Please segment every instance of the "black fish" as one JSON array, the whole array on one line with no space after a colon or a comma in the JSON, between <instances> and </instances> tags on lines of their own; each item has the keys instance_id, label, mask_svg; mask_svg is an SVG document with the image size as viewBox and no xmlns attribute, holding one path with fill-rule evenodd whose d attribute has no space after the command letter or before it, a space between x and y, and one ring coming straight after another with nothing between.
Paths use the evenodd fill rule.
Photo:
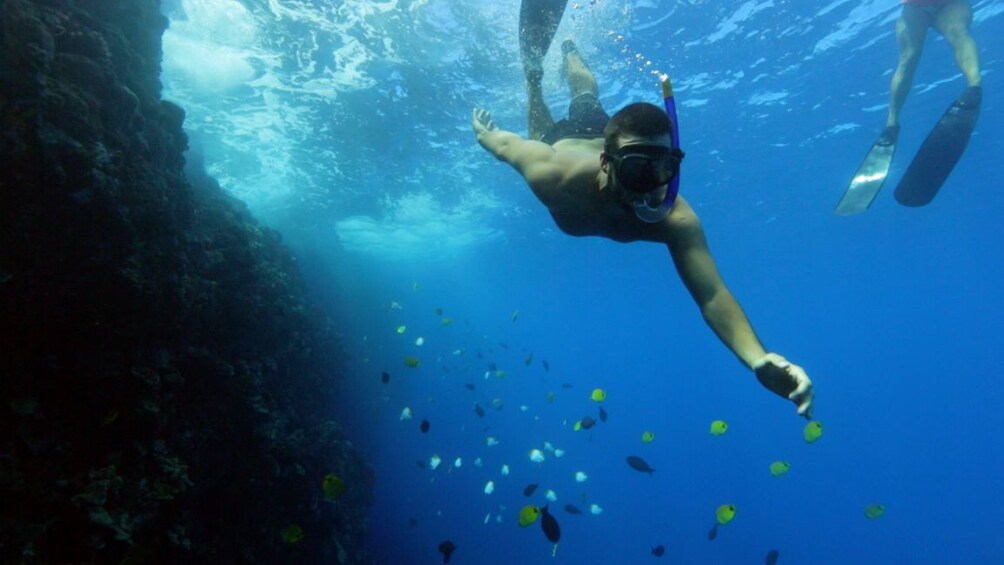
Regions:
<instances>
[{"instance_id":1,"label":"black fish","mask_svg":"<svg viewBox=\"0 0 1004 565\"><path fill-rule=\"evenodd\" d=\"M417 527L417 519L413 517L408 518L408 523L409 527L413 529Z\"/></svg>"},{"instance_id":2,"label":"black fish","mask_svg":"<svg viewBox=\"0 0 1004 565\"><path fill-rule=\"evenodd\" d=\"M655 470L649 466L649 464L641 458L637 456L627 456L626 460L629 466L634 469L641 472L645 472L650 474L654 472Z\"/></svg>"},{"instance_id":3,"label":"black fish","mask_svg":"<svg viewBox=\"0 0 1004 565\"><path fill-rule=\"evenodd\" d=\"M582 511L575 506L571 504L566 504L564 507L565 511L569 513L570 514L582 514Z\"/></svg>"},{"instance_id":4,"label":"black fish","mask_svg":"<svg viewBox=\"0 0 1004 565\"><path fill-rule=\"evenodd\" d=\"M549 368L549 364L546 360L542 360L542 364L545 370L545 371L549 371L550 367Z\"/></svg>"},{"instance_id":5,"label":"black fish","mask_svg":"<svg viewBox=\"0 0 1004 565\"><path fill-rule=\"evenodd\" d=\"M765 561L765 565L776 565L779 557L779 553L777 549L772 549L766 554Z\"/></svg>"},{"instance_id":6,"label":"black fish","mask_svg":"<svg viewBox=\"0 0 1004 565\"><path fill-rule=\"evenodd\" d=\"M483 418L485 414L484 410L478 403L474 403L474 411L478 417L482 417Z\"/></svg>"},{"instance_id":7,"label":"black fish","mask_svg":"<svg viewBox=\"0 0 1004 565\"><path fill-rule=\"evenodd\" d=\"M490 371L494 372L497 371L497 366L495 362L490 362L488 366Z\"/></svg>"},{"instance_id":8,"label":"black fish","mask_svg":"<svg viewBox=\"0 0 1004 565\"><path fill-rule=\"evenodd\" d=\"M560 538L560 528L557 521L552 514L549 513L547 504L546 506L540 508L540 517L542 529L547 539L553 543L557 544Z\"/></svg>"},{"instance_id":9,"label":"black fish","mask_svg":"<svg viewBox=\"0 0 1004 565\"><path fill-rule=\"evenodd\" d=\"M601 405L598 409L599 411L599 418L602 422L606 422L608 417L607 413Z\"/></svg>"},{"instance_id":10,"label":"black fish","mask_svg":"<svg viewBox=\"0 0 1004 565\"><path fill-rule=\"evenodd\" d=\"M467 383L463 386L469 390L474 391L476 388L474 384L472 383Z\"/></svg>"},{"instance_id":11,"label":"black fish","mask_svg":"<svg viewBox=\"0 0 1004 565\"><path fill-rule=\"evenodd\" d=\"M717 537L718 523L715 523L709 532L708 531L707 537L709 541L713 540Z\"/></svg>"},{"instance_id":12,"label":"black fish","mask_svg":"<svg viewBox=\"0 0 1004 565\"><path fill-rule=\"evenodd\" d=\"M445 540L439 544L438 548L439 552L443 554L443 563L449 563L452 555L456 548L455 544L449 540Z\"/></svg>"},{"instance_id":13,"label":"black fish","mask_svg":"<svg viewBox=\"0 0 1004 565\"><path fill-rule=\"evenodd\" d=\"M423 420L420 425L420 429L422 433L426 433L428 432L430 427L430 422L429 424L428 420Z\"/></svg>"},{"instance_id":14,"label":"black fish","mask_svg":"<svg viewBox=\"0 0 1004 565\"><path fill-rule=\"evenodd\" d=\"M573 388L574 385L570 383L562 383L561 386L561 388L565 389L569 389Z\"/></svg>"},{"instance_id":15,"label":"black fish","mask_svg":"<svg viewBox=\"0 0 1004 565\"><path fill-rule=\"evenodd\" d=\"M438 308L435 308L435 314L439 316L440 316L443 314L443 310L444 309L436 307Z\"/></svg>"},{"instance_id":16,"label":"black fish","mask_svg":"<svg viewBox=\"0 0 1004 565\"><path fill-rule=\"evenodd\" d=\"M661 557L665 554L665 549L663 545L656 545L658 546L653 547L651 551L652 554L657 557Z\"/></svg>"},{"instance_id":17,"label":"black fish","mask_svg":"<svg viewBox=\"0 0 1004 565\"><path fill-rule=\"evenodd\" d=\"M390 378L390 374L388 372L384 371L381 373L381 377L382 383L386 384L389 383Z\"/></svg>"},{"instance_id":18,"label":"black fish","mask_svg":"<svg viewBox=\"0 0 1004 565\"><path fill-rule=\"evenodd\" d=\"M416 460L416 464L419 468L423 468L423 469L427 468L427 464L425 460Z\"/></svg>"},{"instance_id":19,"label":"black fish","mask_svg":"<svg viewBox=\"0 0 1004 565\"><path fill-rule=\"evenodd\" d=\"M596 422L592 417L588 416L581 420L580 424L582 429L588 430L594 426Z\"/></svg>"},{"instance_id":20,"label":"black fish","mask_svg":"<svg viewBox=\"0 0 1004 565\"><path fill-rule=\"evenodd\" d=\"M523 491L524 496L528 497L533 495L533 494L537 489L539 485L536 483L531 483L526 486Z\"/></svg>"}]
</instances>

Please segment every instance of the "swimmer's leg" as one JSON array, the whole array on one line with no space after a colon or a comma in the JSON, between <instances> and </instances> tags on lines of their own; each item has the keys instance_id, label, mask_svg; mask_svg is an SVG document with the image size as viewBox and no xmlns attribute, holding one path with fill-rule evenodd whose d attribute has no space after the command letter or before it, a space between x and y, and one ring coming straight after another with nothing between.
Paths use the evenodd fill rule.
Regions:
<instances>
[{"instance_id":1,"label":"swimmer's leg","mask_svg":"<svg viewBox=\"0 0 1004 565\"><path fill-rule=\"evenodd\" d=\"M969 2L952 2L942 8L935 20L934 25L952 46L957 65L966 78L969 86L980 86L981 82L978 49L970 33L970 28L972 20L972 8Z\"/></svg>"},{"instance_id":2,"label":"swimmer's leg","mask_svg":"<svg viewBox=\"0 0 1004 565\"><path fill-rule=\"evenodd\" d=\"M598 84L591 70L582 58L575 45L571 39L567 39L562 43L563 61L563 73L566 79L572 100L582 94L588 93L598 97Z\"/></svg>"},{"instance_id":3,"label":"swimmer's leg","mask_svg":"<svg viewBox=\"0 0 1004 565\"><path fill-rule=\"evenodd\" d=\"M931 17L923 10L906 4L903 8L896 29L896 36L899 49L899 62L891 80L890 91L890 101L886 128L898 128L899 122L899 113L905 102L913 83L914 75L920 60L928 27L932 24Z\"/></svg>"},{"instance_id":4,"label":"swimmer's leg","mask_svg":"<svg viewBox=\"0 0 1004 565\"><path fill-rule=\"evenodd\" d=\"M526 89L528 101L528 121L529 139L540 140L544 135L548 131L553 127L554 122L549 110L544 100L541 83L542 77L542 72L534 75L528 74L527 77Z\"/></svg>"}]
</instances>

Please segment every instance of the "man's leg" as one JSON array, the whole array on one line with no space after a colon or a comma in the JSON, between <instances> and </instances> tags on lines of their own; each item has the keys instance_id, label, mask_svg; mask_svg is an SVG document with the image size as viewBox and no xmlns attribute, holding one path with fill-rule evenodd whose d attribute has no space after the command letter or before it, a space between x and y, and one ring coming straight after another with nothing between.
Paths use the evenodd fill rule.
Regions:
<instances>
[{"instance_id":1,"label":"man's leg","mask_svg":"<svg viewBox=\"0 0 1004 565\"><path fill-rule=\"evenodd\" d=\"M899 128L899 113L913 84L914 75L920 59L928 27L931 25L931 18L924 10L907 5L902 8L901 16L897 22L896 35L899 51L899 60L897 68L892 77L890 88L890 102L886 126L887 130L891 128Z\"/></svg>"},{"instance_id":2,"label":"man's leg","mask_svg":"<svg viewBox=\"0 0 1004 565\"><path fill-rule=\"evenodd\" d=\"M544 100L541 83L542 81L542 72L528 72L526 76L526 89L528 101L528 121L529 139L538 140L554 125L554 121Z\"/></svg>"},{"instance_id":3,"label":"man's leg","mask_svg":"<svg viewBox=\"0 0 1004 565\"><path fill-rule=\"evenodd\" d=\"M598 97L598 84L592 72L582 59L572 39L566 39L562 44L562 49L564 60L563 68L572 100L581 94L590 93Z\"/></svg>"},{"instance_id":4,"label":"man's leg","mask_svg":"<svg viewBox=\"0 0 1004 565\"><path fill-rule=\"evenodd\" d=\"M936 28L943 35L953 48L955 60L959 68L965 76L969 86L980 86L981 82L978 49L970 33L970 28L972 20L972 7L968 1L957 1L947 5L939 12L934 24Z\"/></svg>"}]
</instances>

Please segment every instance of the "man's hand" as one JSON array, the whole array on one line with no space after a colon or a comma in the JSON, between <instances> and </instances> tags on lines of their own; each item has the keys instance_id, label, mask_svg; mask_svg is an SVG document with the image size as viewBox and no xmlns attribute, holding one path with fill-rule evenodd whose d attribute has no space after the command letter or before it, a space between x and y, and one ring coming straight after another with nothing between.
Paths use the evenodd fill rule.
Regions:
<instances>
[{"instance_id":1,"label":"man's hand","mask_svg":"<svg viewBox=\"0 0 1004 565\"><path fill-rule=\"evenodd\" d=\"M812 382L802 367L789 362L783 357L775 353L768 353L753 364L753 369L757 378L762 385L773 392L794 402L797 406L797 413L808 419L812 419L812 404L814 395Z\"/></svg>"},{"instance_id":2,"label":"man's hand","mask_svg":"<svg viewBox=\"0 0 1004 565\"><path fill-rule=\"evenodd\" d=\"M472 126L476 135L480 135L483 133L496 129L491 116L491 112L483 109L475 108L473 112L472 121Z\"/></svg>"}]
</instances>

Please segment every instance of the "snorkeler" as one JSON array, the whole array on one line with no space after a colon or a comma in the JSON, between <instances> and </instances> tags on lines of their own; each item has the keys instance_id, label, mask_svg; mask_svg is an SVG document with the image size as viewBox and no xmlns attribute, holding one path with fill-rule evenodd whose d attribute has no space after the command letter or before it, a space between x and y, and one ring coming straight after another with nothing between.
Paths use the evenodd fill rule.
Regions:
<instances>
[{"instance_id":1,"label":"snorkeler","mask_svg":"<svg viewBox=\"0 0 1004 565\"><path fill-rule=\"evenodd\" d=\"M981 89L981 81L978 51L970 32L970 28L973 16L971 3L967 0L902 0L903 8L896 26L896 35L899 51L899 62L891 80L890 91L890 101L886 125L883 135L887 142L895 143L899 129L899 114L909 93L921 56L928 29L936 28L951 46L957 66L966 79L969 89L976 90ZM970 96L979 96L973 92Z\"/></svg>"},{"instance_id":2,"label":"snorkeler","mask_svg":"<svg viewBox=\"0 0 1004 565\"><path fill-rule=\"evenodd\" d=\"M967 81L967 87L949 107L918 150L895 190L895 198L902 205L914 207L926 205L933 199L964 152L979 115L982 93L978 50L970 32L973 15L969 0L902 0L902 11L895 27L900 59L890 82L890 100L885 127L859 167L835 211L838 215L856 214L868 208L887 177L894 154L900 131L899 115L912 86L928 30L932 27L939 31L952 47L956 64Z\"/></svg>"},{"instance_id":3,"label":"snorkeler","mask_svg":"<svg viewBox=\"0 0 1004 565\"><path fill-rule=\"evenodd\" d=\"M530 140L496 127L489 111L475 108L471 122L479 144L498 159L506 162L518 171L564 233L576 236L599 236L622 242L645 241L666 244L679 276L693 298L710 328L767 389L796 403L800 415L811 418L813 384L803 369L777 354L767 352L755 334L746 315L721 278L709 250L700 220L685 199L671 191L683 157L673 140L674 127L667 113L657 105L641 102L628 105L608 119L598 100L596 81L571 41L563 44L564 70L573 95L568 119L553 123L541 97L536 97L540 88L539 60L526 59L543 55L548 49L538 41L553 39L553 29L548 33L537 33L531 38L520 36L530 97ZM533 0L524 0L521 22L525 21ZM557 26L553 13L548 20ZM539 15L539 4L531 7Z\"/></svg>"}]
</instances>

